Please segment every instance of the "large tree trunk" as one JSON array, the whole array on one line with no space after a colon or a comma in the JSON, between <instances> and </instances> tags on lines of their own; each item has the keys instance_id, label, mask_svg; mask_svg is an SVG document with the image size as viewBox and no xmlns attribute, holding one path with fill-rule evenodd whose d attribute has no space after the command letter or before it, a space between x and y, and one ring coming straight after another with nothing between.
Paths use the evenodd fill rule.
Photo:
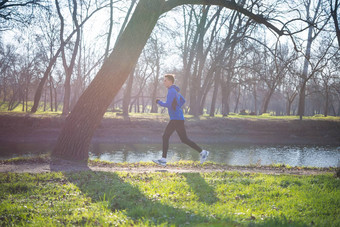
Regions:
<instances>
[{"instance_id":1,"label":"large tree trunk","mask_svg":"<svg viewBox=\"0 0 340 227\"><path fill-rule=\"evenodd\" d=\"M238 112L238 108L240 100L241 94L241 86L239 83L238 87L237 94L235 102L234 113L237 113Z\"/></svg>"},{"instance_id":2,"label":"large tree trunk","mask_svg":"<svg viewBox=\"0 0 340 227\"><path fill-rule=\"evenodd\" d=\"M161 13L161 4L155 4L153 0L140 0L132 17L124 32L118 41L113 51L105 62L100 70L89 86L79 99L73 110L68 116L64 127L62 130L52 154L55 157L60 157L73 160L88 161L88 149L94 132L101 120L108 106L118 92L132 70L156 23Z\"/></svg>"},{"instance_id":3,"label":"large tree trunk","mask_svg":"<svg viewBox=\"0 0 340 227\"><path fill-rule=\"evenodd\" d=\"M275 88L270 88L270 89L264 99L261 111L260 115L261 114L262 114L266 113L269 105L269 103L271 99L273 92L274 94Z\"/></svg>"},{"instance_id":4,"label":"large tree trunk","mask_svg":"<svg viewBox=\"0 0 340 227\"><path fill-rule=\"evenodd\" d=\"M71 74L69 74L67 73L64 86L64 95L63 106L62 115L67 115L69 113L70 109L69 110L70 103L71 91L71 87L70 83L71 79Z\"/></svg>"},{"instance_id":5,"label":"large tree trunk","mask_svg":"<svg viewBox=\"0 0 340 227\"><path fill-rule=\"evenodd\" d=\"M286 107L286 115L289 116L290 116L291 108L292 103L288 101Z\"/></svg>"},{"instance_id":6,"label":"large tree trunk","mask_svg":"<svg viewBox=\"0 0 340 227\"><path fill-rule=\"evenodd\" d=\"M301 121L305 113L305 101L306 91L306 87L307 81L305 80L303 81L302 82L302 83L299 94L298 110L298 114Z\"/></svg>"},{"instance_id":7,"label":"large tree trunk","mask_svg":"<svg viewBox=\"0 0 340 227\"><path fill-rule=\"evenodd\" d=\"M228 116L230 111L230 101L231 87L229 83L229 82L223 82L221 83L222 101L222 115L224 116Z\"/></svg>"}]
</instances>

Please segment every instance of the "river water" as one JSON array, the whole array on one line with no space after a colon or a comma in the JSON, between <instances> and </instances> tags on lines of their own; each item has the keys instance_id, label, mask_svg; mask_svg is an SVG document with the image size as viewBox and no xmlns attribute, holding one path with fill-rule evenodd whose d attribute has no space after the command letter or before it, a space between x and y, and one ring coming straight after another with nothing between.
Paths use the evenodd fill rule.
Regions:
<instances>
[{"instance_id":1,"label":"river water","mask_svg":"<svg viewBox=\"0 0 340 227\"><path fill-rule=\"evenodd\" d=\"M292 166L325 167L336 167L340 165L340 147L330 146L286 146L232 145L224 144L210 145L202 145L203 148L210 151L210 155L207 161L212 161L218 163L224 163L230 165L242 165L259 164L263 165L278 164L284 164ZM90 148L90 159L97 159L119 163L124 162L130 162L149 161L160 158L162 153L162 148L160 144L92 144ZM23 156L32 156L41 154L50 153L52 149L52 145L48 144L22 144L0 145L0 159L6 159ZM170 144L168 155L168 162L173 162L181 160L190 160L199 161L199 153L184 144Z\"/></svg>"}]
</instances>

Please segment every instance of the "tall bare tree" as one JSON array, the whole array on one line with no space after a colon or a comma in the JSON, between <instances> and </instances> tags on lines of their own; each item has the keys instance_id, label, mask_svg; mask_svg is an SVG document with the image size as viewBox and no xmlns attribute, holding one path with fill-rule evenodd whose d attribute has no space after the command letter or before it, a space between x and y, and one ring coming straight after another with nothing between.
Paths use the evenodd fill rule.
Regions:
<instances>
[{"instance_id":1,"label":"tall bare tree","mask_svg":"<svg viewBox=\"0 0 340 227\"><path fill-rule=\"evenodd\" d=\"M162 55L164 55L164 48L160 42L157 36L150 38L151 44L151 53L152 55L151 56L154 61L153 68L154 68L152 89L151 96L151 102L152 100L151 108L151 113L156 113L158 112L158 108L156 103L153 100L156 100L158 87L159 87L159 82L161 66Z\"/></svg>"},{"instance_id":2,"label":"tall bare tree","mask_svg":"<svg viewBox=\"0 0 340 227\"><path fill-rule=\"evenodd\" d=\"M317 27L323 27L327 24L328 20L322 17L321 5L323 1L315 0L305 0L304 3L305 11L306 15L306 19L305 19L308 24L308 31L306 47L304 54L304 60L303 71L301 75L301 86L299 94L298 114L301 120L305 113L305 107L306 89L307 83L314 74L313 72L309 73L310 59L311 59L312 43L320 33L323 30Z\"/></svg>"},{"instance_id":3,"label":"tall bare tree","mask_svg":"<svg viewBox=\"0 0 340 227\"><path fill-rule=\"evenodd\" d=\"M199 106L197 97L201 84L203 69L207 56L204 50L203 43L204 45L204 39L207 31L211 24L213 19L208 19L208 13L211 6L202 6L202 12L200 16L197 20L198 21L197 25L197 29L198 37L196 49L196 57L194 63L193 71L190 76L190 81L189 85L190 91L190 109L189 114L193 115L198 116L198 108Z\"/></svg>"},{"instance_id":4,"label":"tall bare tree","mask_svg":"<svg viewBox=\"0 0 340 227\"><path fill-rule=\"evenodd\" d=\"M220 85L222 94L222 115L227 116L230 111L230 99L231 93L233 89L237 84L234 83L236 60L238 59L237 52L237 45L239 45L247 34L250 29L252 21L244 18L244 15L237 11L233 11L231 15L229 20L227 32L225 36L223 48L221 52L220 61L219 65L223 66L221 81Z\"/></svg>"},{"instance_id":5,"label":"tall bare tree","mask_svg":"<svg viewBox=\"0 0 340 227\"><path fill-rule=\"evenodd\" d=\"M286 100L286 115L290 116L292 111L292 105L296 97L297 97L299 88L298 73L295 68L299 68L297 67L296 66L296 62L294 65L294 63L288 68L288 72L287 75L284 79L283 84L283 88L284 96Z\"/></svg>"},{"instance_id":6,"label":"tall bare tree","mask_svg":"<svg viewBox=\"0 0 340 227\"><path fill-rule=\"evenodd\" d=\"M71 78L76 60L76 59L78 52L80 40L80 27L78 22L77 13L78 4L76 0L72 0L72 9L73 7L72 16L72 21L75 27L76 33L76 39L73 47L72 50L71 58L69 64L68 64L66 59L65 48L64 33L65 25L64 18L61 12L58 0L55 0L55 2L61 26L60 32L60 36L61 46L64 46L61 50L62 56L62 60L65 73L65 85L64 83L65 90L62 115L66 115L68 114L70 109L71 83Z\"/></svg>"},{"instance_id":7,"label":"tall bare tree","mask_svg":"<svg viewBox=\"0 0 340 227\"><path fill-rule=\"evenodd\" d=\"M265 69L263 74L260 77L262 81L264 81L268 88L262 104L261 113L266 113L268 108L269 104L271 98L278 86L282 84L282 82L285 77L291 62L295 60L294 58L290 58L290 54L287 46L283 46L278 48L278 52L277 50L272 57L267 57L264 59L271 59L268 61L270 61L268 65L265 65Z\"/></svg>"},{"instance_id":8,"label":"tall bare tree","mask_svg":"<svg viewBox=\"0 0 340 227\"><path fill-rule=\"evenodd\" d=\"M60 45L58 49L54 52L49 60L48 65L45 70L37 88L34 97L34 103L32 108L31 111L33 113L37 111L40 99L42 94L43 88L50 74L52 69L56 62L60 54L64 47L72 38L77 32L79 28L75 28ZM81 27L96 13L102 9L105 8L105 4L97 8L87 15L79 25L79 27Z\"/></svg>"},{"instance_id":9,"label":"tall bare tree","mask_svg":"<svg viewBox=\"0 0 340 227\"><path fill-rule=\"evenodd\" d=\"M186 6L182 6L183 18L184 22L183 26L184 30L184 41L181 47L182 56L183 68L182 87L181 92L184 97L186 97L187 90L188 86L188 83L195 54L196 47L199 33L199 29L194 29L195 26L193 20L194 22L194 7L190 7L189 11L187 13L187 8Z\"/></svg>"}]
</instances>

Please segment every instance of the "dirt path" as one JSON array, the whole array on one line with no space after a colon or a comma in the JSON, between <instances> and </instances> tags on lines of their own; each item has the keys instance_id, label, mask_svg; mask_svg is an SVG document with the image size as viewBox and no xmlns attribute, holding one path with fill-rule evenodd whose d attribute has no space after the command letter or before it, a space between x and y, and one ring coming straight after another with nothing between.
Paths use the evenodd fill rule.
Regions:
<instances>
[{"instance_id":1,"label":"dirt path","mask_svg":"<svg viewBox=\"0 0 340 227\"><path fill-rule=\"evenodd\" d=\"M68 162L56 163L36 163L22 162L15 164L0 164L0 172L32 173L41 173L59 171L65 172L86 171L98 171L109 172L124 171L138 173L167 172L181 173L192 172L194 173L199 172L207 172L236 171L244 173L252 173L277 174L302 175L313 175L329 173L335 173L335 169L323 168L314 169L308 168L302 168L296 167L292 168L280 167L272 167L264 166L260 167L252 166L230 166L210 164L201 166L196 164L180 166L181 165L171 164L166 167L160 167L153 165L134 163L121 165L119 164L105 164L100 163L87 165Z\"/></svg>"}]
</instances>

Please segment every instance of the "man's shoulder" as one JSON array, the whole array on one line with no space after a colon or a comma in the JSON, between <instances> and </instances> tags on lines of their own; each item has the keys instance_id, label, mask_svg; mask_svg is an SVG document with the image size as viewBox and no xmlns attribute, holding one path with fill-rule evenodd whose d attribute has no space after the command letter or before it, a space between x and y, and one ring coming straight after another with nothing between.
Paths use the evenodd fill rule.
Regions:
<instances>
[{"instance_id":1,"label":"man's shoulder","mask_svg":"<svg viewBox=\"0 0 340 227\"><path fill-rule=\"evenodd\" d=\"M170 87L168 90L169 93L177 93L177 91L174 87Z\"/></svg>"}]
</instances>

